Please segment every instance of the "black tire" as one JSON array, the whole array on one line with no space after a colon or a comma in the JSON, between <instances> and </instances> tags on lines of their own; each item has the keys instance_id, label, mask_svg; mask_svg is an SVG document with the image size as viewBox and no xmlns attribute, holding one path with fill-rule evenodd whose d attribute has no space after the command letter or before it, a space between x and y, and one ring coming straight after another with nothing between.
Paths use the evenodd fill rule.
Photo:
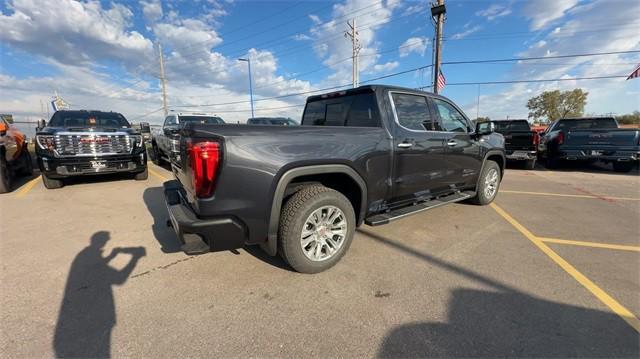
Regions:
<instances>
[{"instance_id":1,"label":"black tire","mask_svg":"<svg viewBox=\"0 0 640 359\"><path fill-rule=\"evenodd\" d=\"M11 171L8 165L4 156L4 152L0 151L0 193L5 193L10 192L11 188L12 176Z\"/></svg>"},{"instance_id":2,"label":"black tire","mask_svg":"<svg viewBox=\"0 0 640 359\"><path fill-rule=\"evenodd\" d=\"M555 158L553 158L547 157L545 161L545 167L548 169L557 169L559 166L559 160Z\"/></svg>"},{"instance_id":3,"label":"black tire","mask_svg":"<svg viewBox=\"0 0 640 359\"><path fill-rule=\"evenodd\" d=\"M528 159L530 160L526 160L524 164L524 168L527 170L533 170L535 167L536 163L536 159Z\"/></svg>"},{"instance_id":4,"label":"black tire","mask_svg":"<svg viewBox=\"0 0 640 359\"><path fill-rule=\"evenodd\" d=\"M623 173L627 173L631 171L634 167L634 163L630 161L626 161L628 162L613 162L613 167L614 171Z\"/></svg>"},{"instance_id":5,"label":"black tire","mask_svg":"<svg viewBox=\"0 0 640 359\"><path fill-rule=\"evenodd\" d=\"M161 167L164 161L162 158L160 149L158 148L157 144L154 143L152 146L153 151L152 162L156 165Z\"/></svg>"},{"instance_id":6,"label":"black tire","mask_svg":"<svg viewBox=\"0 0 640 359\"><path fill-rule=\"evenodd\" d=\"M20 170L20 175L27 176L32 176L33 174L33 165L32 158L28 150L28 149L25 148L22 155L22 166Z\"/></svg>"},{"instance_id":7,"label":"black tire","mask_svg":"<svg viewBox=\"0 0 640 359\"><path fill-rule=\"evenodd\" d=\"M351 244L355 232L356 224L355 216L353 207L347 198L338 191L319 185L311 185L300 190L288 199L281 212L278 235L278 250L281 257L295 270L302 273L317 273L328 269L335 265L347 251ZM345 217L338 216L334 221L343 218L346 222L346 233L339 248L326 259L318 261L312 260L305 255L301 241L302 232L308 220L314 211L321 210L326 206L331 206L340 210ZM325 241L326 251L321 244L319 254L328 255L329 246ZM312 242L310 246L318 242Z\"/></svg>"},{"instance_id":8,"label":"black tire","mask_svg":"<svg viewBox=\"0 0 640 359\"><path fill-rule=\"evenodd\" d=\"M486 205L492 203L498 192L501 180L501 171L499 165L495 161L487 160L481 172L476 191L476 196L470 200L471 202L478 205ZM492 191L487 189L493 182L494 184L494 190ZM494 178L493 175L497 175L495 184L490 178Z\"/></svg>"},{"instance_id":9,"label":"black tire","mask_svg":"<svg viewBox=\"0 0 640 359\"><path fill-rule=\"evenodd\" d=\"M134 177L134 179L138 181L147 180L148 178L148 169L149 168L145 167L144 171L136 173Z\"/></svg>"},{"instance_id":10,"label":"black tire","mask_svg":"<svg viewBox=\"0 0 640 359\"><path fill-rule=\"evenodd\" d=\"M50 178L43 174L42 177L43 183L46 189L57 189L63 187L63 181L60 179L54 179Z\"/></svg>"}]
</instances>

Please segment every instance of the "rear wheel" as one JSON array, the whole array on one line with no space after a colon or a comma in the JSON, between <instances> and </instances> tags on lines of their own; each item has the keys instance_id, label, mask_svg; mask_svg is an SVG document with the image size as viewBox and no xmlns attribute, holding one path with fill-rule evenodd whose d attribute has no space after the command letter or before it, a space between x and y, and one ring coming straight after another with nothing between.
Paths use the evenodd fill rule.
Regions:
<instances>
[{"instance_id":1,"label":"rear wheel","mask_svg":"<svg viewBox=\"0 0 640 359\"><path fill-rule=\"evenodd\" d=\"M7 164L6 160L4 156L4 153L0 152L0 193L8 193L11 189L11 173L10 169Z\"/></svg>"},{"instance_id":2,"label":"rear wheel","mask_svg":"<svg viewBox=\"0 0 640 359\"><path fill-rule=\"evenodd\" d=\"M545 161L545 167L548 169L557 169L559 166L559 160L554 158L547 157Z\"/></svg>"},{"instance_id":3,"label":"rear wheel","mask_svg":"<svg viewBox=\"0 0 640 359\"><path fill-rule=\"evenodd\" d=\"M625 173L629 172L633 169L634 163L630 161L626 161L628 162L613 162L613 165L614 171L619 172Z\"/></svg>"},{"instance_id":4,"label":"rear wheel","mask_svg":"<svg viewBox=\"0 0 640 359\"><path fill-rule=\"evenodd\" d=\"M281 214L278 241L280 255L294 270L304 273L317 273L329 269L338 262L348 249L352 241L356 225L354 210L348 199L338 191L319 185L312 185L304 188L292 195L283 208Z\"/></svg>"},{"instance_id":5,"label":"rear wheel","mask_svg":"<svg viewBox=\"0 0 640 359\"><path fill-rule=\"evenodd\" d=\"M44 174L42 176L43 183L46 189L55 189L63 187L63 181L60 179L54 179L50 178Z\"/></svg>"},{"instance_id":6,"label":"rear wheel","mask_svg":"<svg viewBox=\"0 0 640 359\"><path fill-rule=\"evenodd\" d=\"M479 183L476 189L476 196L471 201L476 204L481 205L486 205L492 202L495 198L498 192L501 177L500 173L501 173L499 165L493 161L487 160L487 161L481 173Z\"/></svg>"}]
</instances>

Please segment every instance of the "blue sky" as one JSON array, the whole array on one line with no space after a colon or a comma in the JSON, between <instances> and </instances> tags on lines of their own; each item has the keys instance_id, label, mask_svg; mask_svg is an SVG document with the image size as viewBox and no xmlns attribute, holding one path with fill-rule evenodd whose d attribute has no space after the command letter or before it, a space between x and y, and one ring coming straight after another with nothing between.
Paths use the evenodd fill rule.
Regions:
<instances>
[{"instance_id":1,"label":"blue sky","mask_svg":"<svg viewBox=\"0 0 640 359\"><path fill-rule=\"evenodd\" d=\"M351 43L343 35L348 20L355 18L360 29L361 51L361 81L431 64L433 28L429 18L429 4L425 1L390 0L296 1L241 1L237 0L165 1L42 1L11 0L0 4L0 79L2 112L14 113L17 118L37 118L40 114L40 100L48 101L55 90L74 107L120 111L131 120L162 121L161 111L142 116L162 107L158 78L157 43L162 43L167 69L169 104L174 110L195 110L215 112L229 121L245 121L249 115L247 68L237 57L248 57L252 60L257 116L284 115L299 118L306 95L269 99L274 97L347 84L351 82ZM640 46L640 2L629 0L584 0L486 1L448 0L444 35L443 62L638 50ZM593 114L626 113L640 109L640 80L610 80L549 82L526 84L447 86L442 93L458 103L472 119L476 114L498 118L527 116L526 100L546 90L581 87L590 92L586 111ZM628 75L640 61L640 54L616 55L501 63L442 65L448 83ZM375 81L414 88L431 84L429 69Z\"/></svg>"}]
</instances>

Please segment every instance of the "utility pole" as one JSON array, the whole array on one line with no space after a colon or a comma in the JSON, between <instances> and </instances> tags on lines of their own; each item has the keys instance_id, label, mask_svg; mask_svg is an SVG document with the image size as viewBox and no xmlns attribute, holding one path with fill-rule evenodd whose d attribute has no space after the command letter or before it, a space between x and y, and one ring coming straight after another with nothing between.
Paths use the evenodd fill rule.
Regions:
<instances>
[{"instance_id":1,"label":"utility pole","mask_svg":"<svg viewBox=\"0 0 640 359\"><path fill-rule=\"evenodd\" d=\"M350 31L345 32L345 37L351 39L352 43L352 84L353 88L359 87L359 53L361 46L358 38L359 32L358 34L356 24L356 20L357 19L353 18L352 23L346 22L350 29Z\"/></svg>"},{"instance_id":2,"label":"utility pole","mask_svg":"<svg viewBox=\"0 0 640 359\"><path fill-rule=\"evenodd\" d=\"M252 77L251 64L250 57L246 57L248 58L239 58L238 61L247 62L248 64L249 86L250 94L251 114L251 118L255 118L254 111L252 83Z\"/></svg>"},{"instance_id":3,"label":"utility pole","mask_svg":"<svg viewBox=\"0 0 640 359\"><path fill-rule=\"evenodd\" d=\"M160 77L162 90L163 104L164 116L166 117L168 114L167 96L166 87L166 80L162 48L160 42L159 44L158 42L159 61L160 69Z\"/></svg>"},{"instance_id":4,"label":"utility pole","mask_svg":"<svg viewBox=\"0 0 640 359\"><path fill-rule=\"evenodd\" d=\"M446 9L444 4L444 0L437 0L437 4L431 8L431 15L436 18L436 24L435 49L435 57L433 77L433 92L437 94L438 92L438 87L437 85L440 72L440 67L442 55L441 54L442 32L444 20L444 14L446 13Z\"/></svg>"}]
</instances>

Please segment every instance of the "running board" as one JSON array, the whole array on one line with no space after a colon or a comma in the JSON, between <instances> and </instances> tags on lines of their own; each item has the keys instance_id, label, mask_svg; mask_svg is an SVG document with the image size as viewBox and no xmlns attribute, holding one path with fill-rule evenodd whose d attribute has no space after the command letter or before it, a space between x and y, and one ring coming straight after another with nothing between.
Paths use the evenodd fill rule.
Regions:
<instances>
[{"instance_id":1,"label":"running board","mask_svg":"<svg viewBox=\"0 0 640 359\"><path fill-rule=\"evenodd\" d=\"M386 224L392 221L445 205L451 203L458 202L475 196L475 192L471 191L466 191L462 192L458 192L431 200L420 203L412 206L404 207L384 213L371 216L365 219L365 224L372 226L376 226Z\"/></svg>"}]
</instances>

